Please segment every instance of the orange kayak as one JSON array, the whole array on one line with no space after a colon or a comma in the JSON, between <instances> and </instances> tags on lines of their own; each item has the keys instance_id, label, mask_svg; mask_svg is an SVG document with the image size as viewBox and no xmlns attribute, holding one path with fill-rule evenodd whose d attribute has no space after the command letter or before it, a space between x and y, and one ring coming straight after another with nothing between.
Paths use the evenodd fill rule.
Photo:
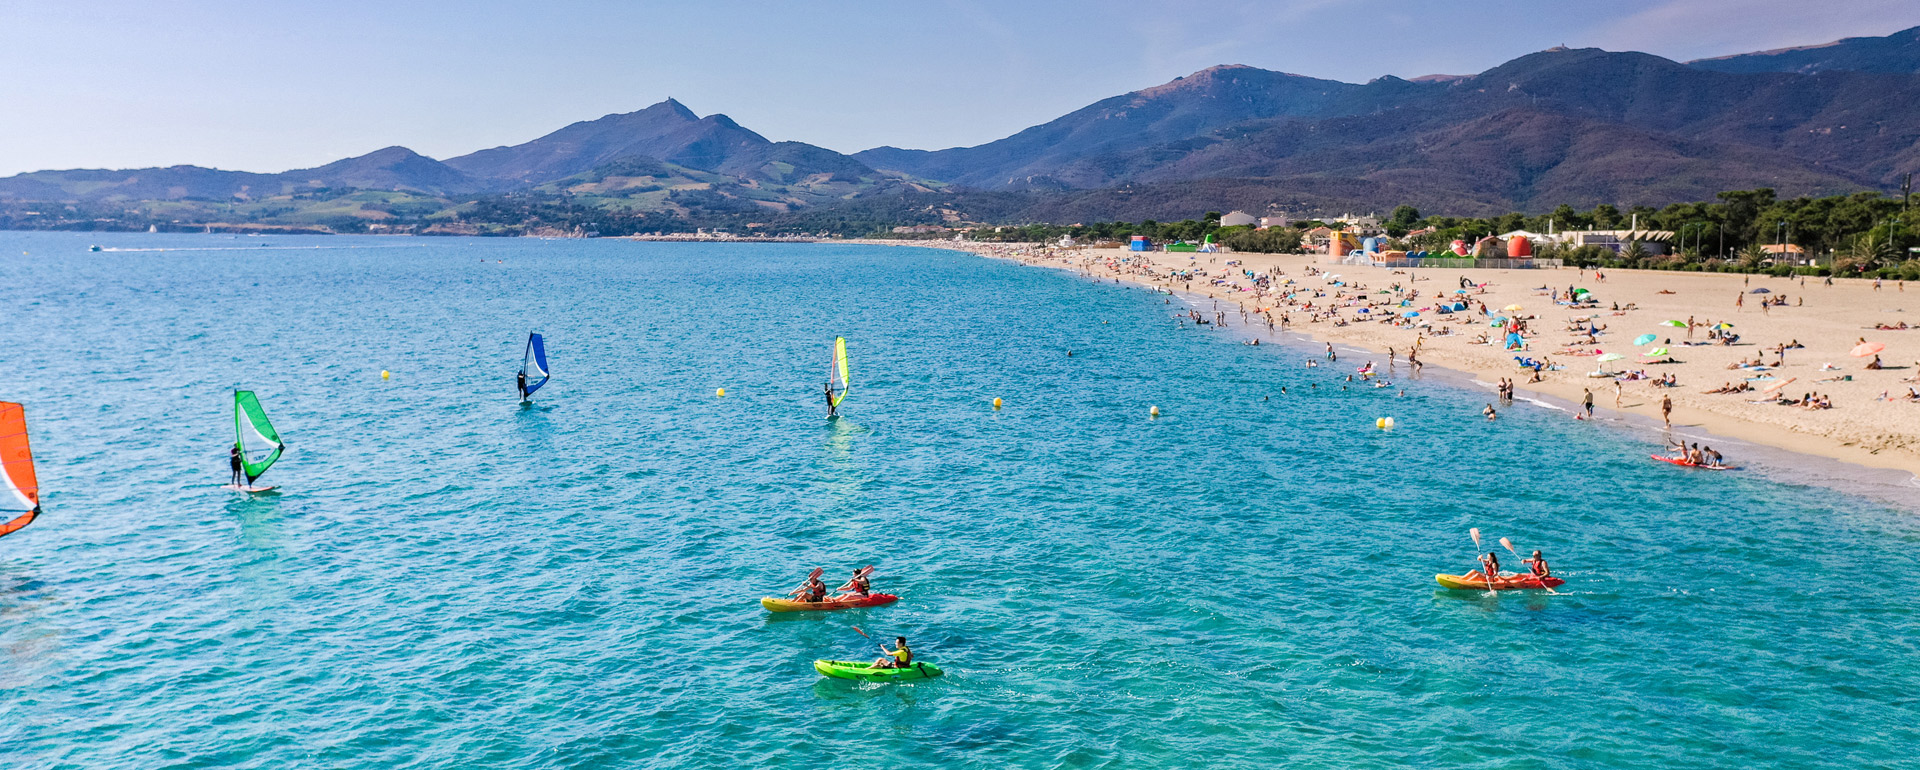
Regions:
<instances>
[{"instance_id":1,"label":"orange kayak","mask_svg":"<svg viewBox=\"0 0 1920 770\"><path fill-rule=\"evenodd\" d=\"M842 599L831 599L820 602L806 602L783 598L767 597L759 600L765 609L776 612L813 611L835 610L879 606L897 601L899 596L883 593L874 593L867 596Z\"/></svg>"},{"instance_id":2,"label":"orange kayak","mask_svg":"<svg viewBox=\"0 0 1920 770\"><path fill-rule=\"evenodd\" d=\"M1557 587L1564 584L1565 580L1550 576L1543 579L1530 575L1517 575L1499 578L1493 581L1492 590L1536 589ZM1474 590L1488 590L1489 586L1486 580L1477 574L1471 578L1460 575L1437 574L1436 579L1441 585L1449 589Z\"/></svg>"}]
</instances>

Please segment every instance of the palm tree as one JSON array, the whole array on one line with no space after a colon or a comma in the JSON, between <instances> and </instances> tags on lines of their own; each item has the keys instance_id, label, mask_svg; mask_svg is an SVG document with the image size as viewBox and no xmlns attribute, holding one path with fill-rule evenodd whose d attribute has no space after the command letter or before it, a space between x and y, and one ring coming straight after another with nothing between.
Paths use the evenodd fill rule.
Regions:
<instances>
[{"instance_id":1,"label":"palm tree","mask_svg":"<svg viewBox=\"0 0 1920 770\"><path fill-rule=\"evenodd\" d=\"M1621 257L1626 261L1630 263L1636 264L1652 256L1642 242L1636 240L1629 243L1628 248L1622 252Z\"/></svg>"},{"instance_id":2,"label":"palm tree","mask_svg":"<svg viewBox=\"0 0 1920 770\"><path fill-rule=\"evenodd\" d=\"M1740 265L1747 269L1758 269L1771 255L1765 247L1756 243L1749 245L1740 252L1738 260Z\"/></svg>"},{"instance_id":3,"label":"palm tree","mask_svg":"<svg viewBox=\"0 0 1920 770\"><path fill-rule=\"evenodd\" d=\"M1858 234L1847 244L1843 253L1868 269L1874 269L1895 259L1898 255L1890 244L1869 234Z\"/></svg>"}]
</instances>

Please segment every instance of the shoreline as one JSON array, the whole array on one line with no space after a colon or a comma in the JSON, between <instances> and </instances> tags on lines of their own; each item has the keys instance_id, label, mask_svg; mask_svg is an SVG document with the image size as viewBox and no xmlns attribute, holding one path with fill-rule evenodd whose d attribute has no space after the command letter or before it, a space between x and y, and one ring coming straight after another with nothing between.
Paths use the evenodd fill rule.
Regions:
<instances>
[{"instance_id":1,"label":"shoreline","mask_svg":"<svg viewBox=\"0 0 1920 770\"><path fill-rule=\"evenodd\" d=\"M1460 385L1491 389L1501 377L1515 380L1516 398L1554 409L1575 412L1589 383L1609 387L1594 389L1598 420L1632 432L1669 433L1678 438L1740 444L1739 464L1798 474L1807 473L1838 482L1825 485L1851 489L1850 483L1867 480L1890 487L1888 495L1912 506L1920 489L1920 404L1878 402L1878 406L1913 411L1906 425L1884 424L1875 426L1887 432L1871 447L1857 437L1835 436L1803 421L1781 420L1762 422L1695 405L1702 383L1685 376L1671 392L1675 399L1672 428L1663 427L1658 412L1658 398L1670 389L1652 390L1640 382L1623 386L1621 408L1612 406L1612 380L1588 380L1576 368L1547 374L1541 383L1521 383L1525 369L1488 365L1489 357L1460 355L1452 346L1421 346L1421 361L1446 373L1441 379L1461 378ZM1117 278L1130 285L1170 291L1190 302L1216 300L1253 311L1256 295L1210 284L1189 289L1165 279L1148 280L1142 275L1108 268L1111 259L1147 257L1155 270L1165 271L1170 257L1193 261L1181 267L1219 268L1227 260L1241 261L1244 268L1277 267L1297 283L1306 281L1308 264L1335 274L1348 275L1369 286L1413 279L1415 271L1320 263L1318 255L1129 253L1116 249L1053 249L1035 244L1007 244L935 241L857 240L848 243L934 248L1067 271L1103 280ZM1401 330L1397 336L1373 323L1294 323L1265 335L1265 325L1227 328L1246 331L1258 328L1262 337L1292 334L1299 340L1347 346L1384 359L1387 348L1396 348L1403 367L1405 351L1413 345L1417 332ZM1451 287L1436 279L1472 274L1477 282L1482 274L1509 288L1532 284L1558 285L1579 275L1574 268L1519 270L1421 268L1418 282ZM1743 290L1745 274L1676 274L1651 277L1657 281L1679 276L1719 280L1727 293ZM1776 406L1759 407L1779 411L1782 417L1826 414L1858 404L1852 394L1827 413ZM1844 466L1824 469L1808 466L1807 458L1817 458ZM1860 374L1856 359L1844 361L1854 365L1834 375ZM1801 369L1795 375L1806 375L1812 364L1800 363L1783 369ZM1643 274L1650 271L1617 271L1607 277L1619 282L1625 273ZM1455 325L1472 329L1472 320L1461 313ZM1601 288L1610 284L1595 282L1589 272L1584 282ZM1767 277L1769 283L1788 283L1794 279ZM1831 384L1806 384L1824 393ZM1755 345L1736 348L1741 353L1753 353ZM1300 312L1275 307L1275 318L1281 312ZM1703 348L1681 349L1682 356ZM1897 369L1873 374L1899 375ZM1796 387L1811 377L1797 377ZM1695 314L1710 312L1703 306ZM1612 293L1598 287L1595 293Z\"/></svg>"}]
</instances>

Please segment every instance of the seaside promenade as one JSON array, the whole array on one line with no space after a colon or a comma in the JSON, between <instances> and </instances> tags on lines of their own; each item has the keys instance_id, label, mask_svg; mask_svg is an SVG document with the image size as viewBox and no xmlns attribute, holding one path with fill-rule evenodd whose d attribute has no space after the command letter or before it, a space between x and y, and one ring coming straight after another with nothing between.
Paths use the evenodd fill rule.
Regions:
<instances>
[{"instance_id":1,"label":"seaside promenade","mask_svg":"<svg viewBox=\"0 0 1920 770\"><path fill-rule=\"evenodd\" d=\"M1920 473L1920 401L1907 398L1920 388L1920 331L1879 328L1920 325L1920 285L1813 277L1622 270L1395 269L1327 263L1318 255L1168 253L1012 244L941 242L914 244L954 249L1174 290L1234 303L1219 334L1266 320L1318 340L1366 349L1384 369L1390 349L1402 366L1416 345L1420 362L1466 372L1489 384L1509 378L1518 388L1580 404L1590 390L1597 407L1662 421L1663 398L1672 400L1672 425L1863 465ZM1526 320L1525 349L1508 350L1498 317ZM1862 341L1883 343L1882 369L1867 369L1873 358L1849 355ZM1582 309L1560 304L1572 289L1588 289L1598 305ZM1709 327L1724 323L1740 338L1732 345L1708 338ZM1546 363L1538 382L1515 357ZM1810 397L1830 401L1831 409L1781 403ZM1466 302L1464 312L1436 313L1441 302ZM1692 330L1662 324L1693 320ZM1785 297L1785 304L1763 306L1760 301ZM1650 333L1655 341L1635 346L1634 340ZM1622 377L1590 376L1601 369ZM1604 363L1597 359L1609 354L1624 356Z\"/></svg>"}]
</instances>

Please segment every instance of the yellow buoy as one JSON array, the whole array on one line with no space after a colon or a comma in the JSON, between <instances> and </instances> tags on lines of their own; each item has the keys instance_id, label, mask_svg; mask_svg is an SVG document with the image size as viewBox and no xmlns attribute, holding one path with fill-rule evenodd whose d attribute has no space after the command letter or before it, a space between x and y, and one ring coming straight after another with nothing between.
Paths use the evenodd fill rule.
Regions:
<instances>
[{"instance_id":1,"label":"yellow buoy","mask_svg":"<svg viewBox=\"0 0 1920 770\"><path fill-rule=\"evenodd\" d=\"M726 393L724 388L717 388L716 391L716 397L724 397Z\"/></svg>"},{"instance_id":2,"label":"yellow buoy","mask_svg":"<svg viewBox=\"0 0 1920 770\"><path fill-rule=\"evenodd\" d=\"M995 397L992 402L993 408L997 410L1001 408L1003 404L1002 399L998 397Z\"/></svg>"},{"instance_id":3,"label":"yellow buoy","mask_svg":"<svg viewBox=\"0 0 1920 770\"><path fill-rule=\"evenodd\" d=\"M381 379L386 380L390 378L390 372L387 370L381 370Z\"/></svg>"},{"instance_id":4,"label":"yellow buoy","mask_svg":"<svg viewBox=\"0 0 1920 770\"><path fill-rule=\"evenodd\" d=\"M1160 411L1157 406L1150 406L1150 417L1156 418L1160 415Z\"/></svg>"}]
</instances>

